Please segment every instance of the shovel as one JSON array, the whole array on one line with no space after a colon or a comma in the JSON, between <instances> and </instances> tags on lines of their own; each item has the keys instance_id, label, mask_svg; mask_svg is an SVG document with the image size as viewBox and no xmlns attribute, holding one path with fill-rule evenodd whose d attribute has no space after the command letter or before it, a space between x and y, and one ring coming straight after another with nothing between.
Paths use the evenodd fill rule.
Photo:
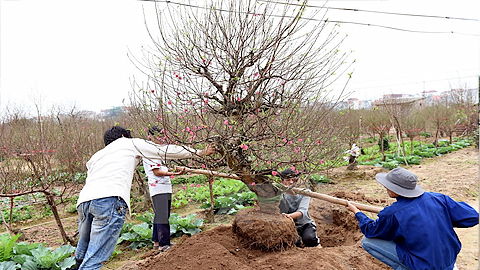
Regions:
<instances>
[{"instance_id":1,"label":"shovel","mask_svg":"<svg viewBox=\"0 0 480 270\"><path fill-rule=\"evenodd\" d=\"M367 205L362 204L335 197L320 193L314 192L300 188L290 188L291 189L294 193L303 195L322 200L327 201L331 203L347 206L347 202L349 202L355 206L360 210L366 211L378 214L383 208ZM175 168L178 171L182 171L218 177L228 178L240 180L242 178L234 174L226 173L208 170L194 169L179 166ZM290 189L287 187L283 186L286 188L284 189Z\"/></svg>"}]
</instances>

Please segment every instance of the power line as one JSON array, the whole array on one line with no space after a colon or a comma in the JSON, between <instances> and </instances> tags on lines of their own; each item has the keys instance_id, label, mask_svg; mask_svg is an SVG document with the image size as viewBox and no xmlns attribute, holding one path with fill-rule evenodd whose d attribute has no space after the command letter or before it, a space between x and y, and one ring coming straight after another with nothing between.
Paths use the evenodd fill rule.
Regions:
<instances>
[{"instance_id":1,"label":"power line","mask_svg":"<svg viewBox=\"0 0 480 270\"><path fill-rule=\"evenodd\" d=\"M468 18L452 17L448 16L426 15L419 14L401 13L392 12L380 11L367 10L352 8L341 8L333 7L321 6L309 5L305 5L306 7L319 8L331 9L348 11L363 12L375 13L393 15L407 16L420 17L433 18L442 19L461 20L476 21L480 21L477 19ZM289 5L298 6L302 6L304 5L293 3L288 3L276 2L263 0L259 0L257 1L263 2L267 2L271 3Z\"/></svg>"},{"instance_id":2,"label":"power line","mask_svg":"<svg viewBox=\"0 0 480 270\"><path fill-rule=\"evenodd\" d=\"M395 27L391 26L375 24L358 22L347 21L327 20L321 20L313 18L306 18L302 17L299 19L305 20L321 22L326 23L353 24L357 25L366 26L376 27L399 31L415 33L434 34L453 34L471 36L480 36L477 34L464 33L452 31L433 31L415 30ZM176 5L202 9L208 9L207 7L203 7L195 5L189 4L180 3L167 0L163 1L155 0L139 0L142 1L157 2L161 2L169 4L174 4ZM432 17L432 18L436 17L445 19L446 18L457 19L470 20L479 21L475 19L460 18L448 17L444 17L429 15L419 15L411 14L408 16L415 16ZM292 16L277 15L272 14L271 17L284 18L296 18ZM231 12L230 10L218 9L217 7L216 11L227 12ZM275 2L270 2L273 3L295 5L299 4L294 4ZM358 11L371 12L377 12L375 11L358 10ZM394 15L408 15L404 14L398 13ZM311 6L313 7L322 8L319 6ZM266 2L266 1L259 0L259 1ZM324 7L327 9L330 7ZM395 13L390 13L391 15Z\"/></svg>"}]
</instances>

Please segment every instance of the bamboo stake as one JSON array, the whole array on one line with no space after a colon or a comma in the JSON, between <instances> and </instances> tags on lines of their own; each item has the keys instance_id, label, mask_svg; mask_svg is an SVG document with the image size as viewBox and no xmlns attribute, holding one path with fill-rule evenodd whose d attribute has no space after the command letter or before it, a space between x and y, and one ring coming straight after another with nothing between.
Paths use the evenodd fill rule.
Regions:
<instances>
[{"instance_id":1,"label":"bamboo stake","mask_svg":"<svg viewBox=\"0 0 480 270\"><path fill-rule=\"evenodd\" d=\"M347 206L347 201L347 200L315 192L314 192L299 188L291 188L295 193L326 201L336 204ZM185 167L176 167L176 171L182 171L212 176L217 177L221 177L235 179L239 180L242 178L234 174L223 173L209 170L193 169ZM378 214L382 209L374 206L366 205L351 201L348 201L355 206L360 210L362 210Z\"/></svg>"}]
</instances>

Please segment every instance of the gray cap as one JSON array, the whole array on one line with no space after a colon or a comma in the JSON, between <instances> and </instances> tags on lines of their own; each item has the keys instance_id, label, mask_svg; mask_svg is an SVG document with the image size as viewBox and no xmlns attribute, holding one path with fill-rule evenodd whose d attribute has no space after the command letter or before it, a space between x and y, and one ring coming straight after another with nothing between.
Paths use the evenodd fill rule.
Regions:
<instances>
[{"instance_id":1,"label":"gray cap","mask_svg":"<svg viewBox=\"0 0 480 270\"><path fill-rule=\"evenodd\" d=\"M403 197L409 198L413 198L418 197L424 193L424 191L417 183L417 176L413 173L403 168L399 167L394 169L388 173L379 173L375 176L377 181L388 189Z\"/></svg>"}]
</instances>

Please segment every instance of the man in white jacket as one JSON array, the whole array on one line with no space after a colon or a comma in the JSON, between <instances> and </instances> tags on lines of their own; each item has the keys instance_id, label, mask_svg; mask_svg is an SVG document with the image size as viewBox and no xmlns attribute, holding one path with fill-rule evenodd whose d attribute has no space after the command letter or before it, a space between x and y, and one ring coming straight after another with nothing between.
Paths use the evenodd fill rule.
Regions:
<instances>
[{"instance_id":1,"label":"man in white jacket","mask_svg":"<svg viewBox=\"0 0 480 270\"><path fill-rule=\"evenodd\" d=\"M210 155L216 151L211 144L201 151L183 146L171 145L160 145L138 138L132 138L129 131L119 126L114 126L106 131L104 135L105 147L93 155L87 163L88 172L85 184L79 196L77 207L79 218L79 240L75 254L77 269L82 270L100 269L104 262L108 260L115 248L121 230L123 226L127 210L130 211L130 191L134 172L137 165L142 158L167 160L176 159L182 159Z\"/></svg>"}]
</instances>

